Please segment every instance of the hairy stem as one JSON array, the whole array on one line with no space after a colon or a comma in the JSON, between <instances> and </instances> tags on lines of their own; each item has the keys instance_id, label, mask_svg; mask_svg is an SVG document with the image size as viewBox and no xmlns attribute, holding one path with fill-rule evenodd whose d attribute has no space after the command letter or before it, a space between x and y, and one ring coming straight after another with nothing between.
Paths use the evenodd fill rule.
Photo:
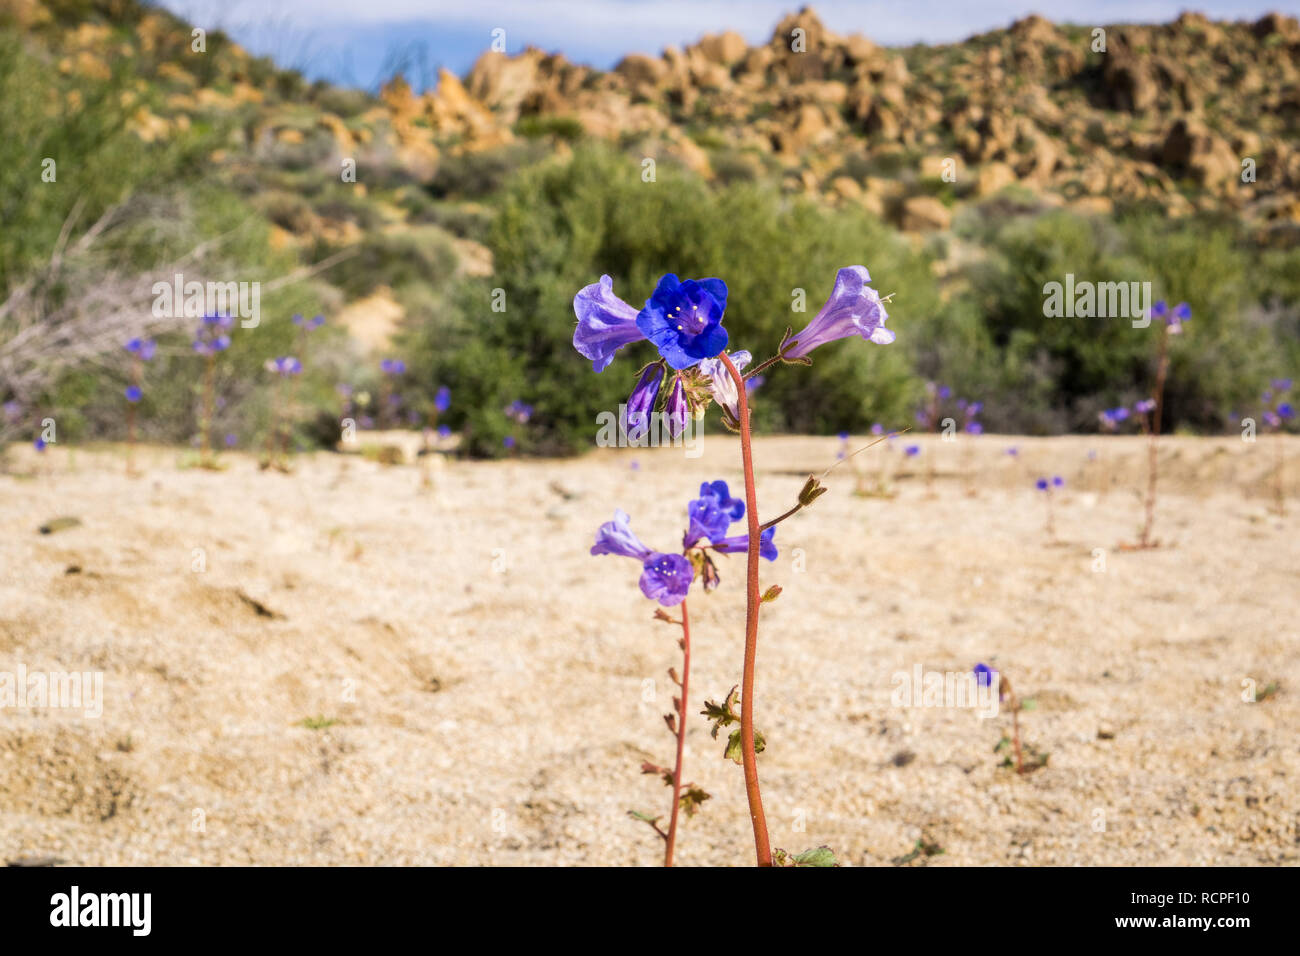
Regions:
<instances>
[{"instance_id":1,"label":"hairy stem","mask_svg":"<svg viewBox=\"0 0 1300 956\"><path fill-rule=\"evenodd\" d=\"M757 864L764 867L772 866L769 839L759 786L754 738L753 698L759 612L761 601L759 586L759 559L760 535L751 442L750 417L746 384L741 374L725 351L719 357L727 369L737 389L740 436L746 495L748 534L746 591L747 595L745 652L742 678L741 747L746 789L754 835Z\"/></svg>"},{"instance_id":2,"label":"hairy stem","mask_svg":"<svg viewBox=\"0 0 1300 956\"><path fill-rule=\"evenodd\" d=\"M665 867L672 867L683 783L683 769L690 665L690 636L688 610L684 599L681 605L681 614L683 664L680 685L680 705L678 709L676 755L673 779L673 800L668 831L665 840Z\"/></svg>"}]
</instances>

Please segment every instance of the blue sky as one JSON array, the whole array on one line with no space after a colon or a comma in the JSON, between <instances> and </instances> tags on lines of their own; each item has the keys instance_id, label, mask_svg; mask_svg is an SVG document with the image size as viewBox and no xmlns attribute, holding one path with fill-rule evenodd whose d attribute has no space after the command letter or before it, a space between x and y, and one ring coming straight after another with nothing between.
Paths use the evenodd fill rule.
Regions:
<instances>
[{"instance_id":1,"label":"blue sky","mask_svg":"<svg viewBox=\"0 0 1300 956\"><path fill-rule=\"evenodd\" d=\"M803 0L252 0L159 0L159 4L206 28L222 27L252 52L271 56L281 65L339 83L371 87L400 63L415 86L433 78L440 65L462 75L491 41L493 28L503 28L508 53L530 45L564 53L572 60L607 68L628 52L659 53L665 46L690 44L704 34L733 28L752 43L766 40L783 15L798 8ZM829 29L839 33L861 33L884 45L954 42L1036 12L1053 20L1090 25L1123 22L1166 22L1177 17L1186 4L1156 0L1058 0L1037 4L1015 0L909 0L905 3L870 0L823 0L812 5ZM1282 4L1241 0L1211 0L1191 7L1215 19L1255 19Z\"/></svg>"}]
</instances>

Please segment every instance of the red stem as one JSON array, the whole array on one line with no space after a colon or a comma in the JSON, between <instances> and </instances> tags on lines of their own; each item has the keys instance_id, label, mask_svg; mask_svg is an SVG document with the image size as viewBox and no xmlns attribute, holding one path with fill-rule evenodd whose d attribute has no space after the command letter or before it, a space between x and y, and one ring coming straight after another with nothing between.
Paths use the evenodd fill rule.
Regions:
<instances>
[{"instance_id":1,"label":"red stem","mask_svg":"<svg viewBox=\"0 0 1300 956\"><path fill-rule=\"evenodd\" d=\"M690 663L690 635L687 605L684 600L681 605L682 618L681 622L682 632L683 666L680 685L680 705L678 709L676 758L674 772L673 799L669 826L666 838L665 857L664 867L672 867L678 823L683 776L684 749L686 733L686 716L688 712L688 690Z\"/></svg>"},{"instance_id":2,"label":"red stem","mask_svg":"<svg viewBox=\"0 0 1300 956\"><path fill-rule=\"evenodd\" d=\"M746 383L729 356L724 351L719 357L727 369L737 389L738 401L738 419L744 473L748 524L746 636L741 696L741 731L742 759L746 789L754 835L757 866L770 867L772 863L768 834L759 786L754 739L753 698L759 611L761 600L759 589L759 560L760 534L751 443L750 419Z\"/></svg>"}]
</instances>

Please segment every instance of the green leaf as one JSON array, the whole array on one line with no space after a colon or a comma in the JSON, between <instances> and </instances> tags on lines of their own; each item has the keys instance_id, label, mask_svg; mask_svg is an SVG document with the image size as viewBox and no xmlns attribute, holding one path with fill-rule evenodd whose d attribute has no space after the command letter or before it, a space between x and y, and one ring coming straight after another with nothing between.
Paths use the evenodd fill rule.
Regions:
<instances>
[{"instance_id":1,"label":"green leaf","mask_svg":"<svg viewBox=\"0 0 1300 956\"><path fill-rule=\"evenodd\" d=\"M727 746L724 752L724 756L738 764L743 764L741 737L741 730L738 728L731 733ZM755 730L754 736L755 754L761 754L765 749L765 739L759 731Z\"/></svg>"},{"instance_id":2,"label":"green leaf","mask_svg":"<svg viewBox=\"0 0 1300 956\"><path fill-rule=\"evenodd\" d=\"M643 822L651 823L655 823L660 817L634 810L626 811L630 817Z\"/></svg>"},{"instance_id":3,"label":"green leaf","mask_svg":"<svg viewBox=\"0 0 1300 956\"><path fill-rule=\"evenodd\" d=\"M794 866L821 867L837 867L839 864L833 852L829 847L822 846L817 848L808 850L794 857Z\"/></svg>"}]
</instances>

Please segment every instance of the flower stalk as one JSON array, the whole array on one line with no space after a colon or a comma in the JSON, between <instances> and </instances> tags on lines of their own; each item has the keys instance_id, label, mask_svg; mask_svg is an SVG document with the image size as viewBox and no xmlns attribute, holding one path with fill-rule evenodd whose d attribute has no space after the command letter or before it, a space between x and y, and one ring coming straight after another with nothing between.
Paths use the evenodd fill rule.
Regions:
<instances>
[{"instance_id":1,"label":"flower stalk","mask_svg":"<svg viewBox=\"0 0 1300 956\"><path fill-rule=\"evenodd\" d=\"M740 372L724 351L718 355L736 386L738 397L738 421L744 473L748 530L746 589L746 628L741 697L741 733L742 761L747 795L754 835L757 864L765 868L773 864L758 778L754 736L753 705L759 610L762 599L759 589L759 561L760 533L752 452L752 445L747 390Z\"/></svg>"},{"instance_id":2,"label":"flower stalk","mask_svg":"<svg viewBox=\"0 0 1300 956\"><path fill-rule=\"evenodd\" d=\"M669 825L665 840L664 867L672 867L681 803L687 708L688 702L690 666L690 633L687 603L684 599L681 605L681 621L682 637L680 643L683 654L682 672L679 684L680 695L675 702L677 706L676 751L673 779L673 799Z\"/></svg>"}]
</instances>

